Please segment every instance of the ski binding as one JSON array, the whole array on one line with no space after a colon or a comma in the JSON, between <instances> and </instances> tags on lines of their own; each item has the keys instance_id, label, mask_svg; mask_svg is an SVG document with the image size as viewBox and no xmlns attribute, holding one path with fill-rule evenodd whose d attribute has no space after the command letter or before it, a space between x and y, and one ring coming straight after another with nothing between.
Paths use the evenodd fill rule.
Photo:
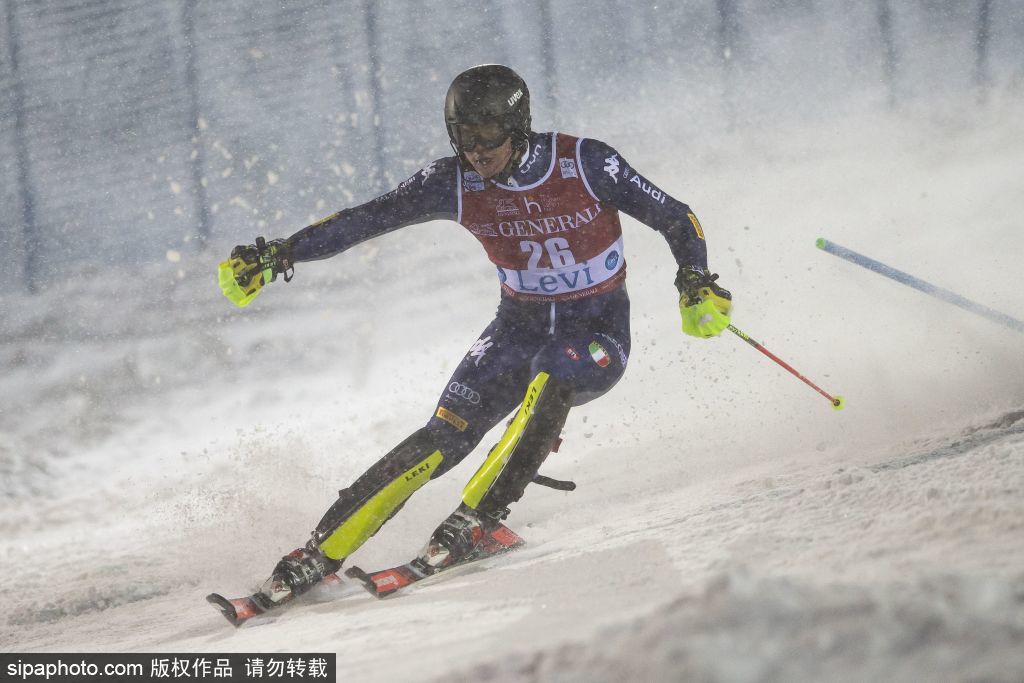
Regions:
<instances>
[{"instance_id":1,"label":"ski binding","mask_svg":"<svg viewBox=\"0 0 1024 683\"><path fill-rule=\"evenodd\" d=\"M440 569L431 566L419 557L397 566L369 573L355 565L345 571L345 575L360 582L368 592L378 598L385 598L410 585L419 581L477 561L512 551L524 545L525 541L508 527L500 524L486 535L469 556L461 561Z\"/></svg>"}]
</instances>

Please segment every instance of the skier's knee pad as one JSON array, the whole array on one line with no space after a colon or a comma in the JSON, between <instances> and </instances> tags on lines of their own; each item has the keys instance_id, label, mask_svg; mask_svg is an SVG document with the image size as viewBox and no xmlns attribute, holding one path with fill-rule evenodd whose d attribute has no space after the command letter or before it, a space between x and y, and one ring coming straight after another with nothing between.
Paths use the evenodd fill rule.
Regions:
<instances>
[{"instance_id":1,"label":"skier's knee pad","mask_svg":"<svg viewBox=\"0 0 1024 683\"><path fill-rule=\"evenodd\" d=\"M352 553L378 530L405 502L417 490L441 469L444 458L430 431L425 428L417 431L377 462L349 487L339 492L339 498L326 513L313 533L313 539L326 556L333 559L343 559Z\"/></svg>"},{"instance_id":2,"label":"skier's knee pad","mask_svg":"<svg viewBox=\"0 0 1024 683\"><path fill-rule=\"evenodd\" d=\"M558 380L541 371L530 384L519 410L497 444L492 448L484 462L463 491L463 501L470 507L492 515L521 498L526 488L553 447L564 424L573 400L574 392L571 385Z\"/></svg>"}]
</instances>

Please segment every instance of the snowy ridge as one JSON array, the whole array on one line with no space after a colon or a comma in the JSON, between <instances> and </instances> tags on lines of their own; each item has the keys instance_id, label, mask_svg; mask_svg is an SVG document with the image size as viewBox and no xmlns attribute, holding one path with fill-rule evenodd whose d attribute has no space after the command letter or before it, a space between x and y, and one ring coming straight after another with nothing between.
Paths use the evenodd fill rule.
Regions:
<instances>
[{"instance_id":1,"label":"snowy ridge","mask_svg":"<svg viewBox=\"0 0 1024 683\"><path fill-rule=\"evenodd\" d=\"M1013 681L1024 667L1022 610L1024 603L1019 584L994 580L977 583L952 578L911 585L860 587L837 585L819 587L790 579L756 578L744 572L729 572L711 579L698 594L679 598L643 617L605 630L586 643L562 646L528 654L515 653L439 681L557 681L573 682L639 680L776 680L885 681L958 680Z\"/></svg>"},{"instance_id":2,"label":"snowy ridge","mask_svg":"<svg viewBox=\"0 0 1024 683\"><path fill-rule=\"evenodd\" d=\"M745 482L739 490L762 486L766 490L699 510L682 519L658 520L632 533L634 544L645 538L686 548L688 562L713 569L695 585L682 576L686 589L664 586L638 562L633 580L671 599L649 613L608 627L581 642L575 639L534 652L517 652L471 668L448 680L540 681L699 680L1018 680L1024 666L1024 557L1017 537L1024 527L1018 498L1024 487L1024 437L1004 433L982 448L961 451L961 461L916 460L917 472L905 465L880 469L852 468L800 480ZM911 568L910 555L938 545L973 556L968 562L978 571L1002 565L1012 570L1005 576L966 576L951 569L964 562L945 555L926 577L913 572L891 577L875 572L893 560ZM828 541L817 534L843 539L844 548L828 547ZM723 551L707 547L729 539ZM983 528L985 538L965 539ZM623 535L608 543L623 543Z\"/></svg>"},{"instance_id":3,"label":"snowy ridge","mask_svg":"<svg viewBox=\"0 0 1024 683\"><path fill-rule=\"evenodd\" d=\"M1013 411L985 424L965 430L960 438L951 443L939 446L931 450L876 465L872 468L876 471L906 467L935 459L960 456L994 441L1002 439L1009 435L1024 433L1024 411Z\"/></svg>"}]
</instances>

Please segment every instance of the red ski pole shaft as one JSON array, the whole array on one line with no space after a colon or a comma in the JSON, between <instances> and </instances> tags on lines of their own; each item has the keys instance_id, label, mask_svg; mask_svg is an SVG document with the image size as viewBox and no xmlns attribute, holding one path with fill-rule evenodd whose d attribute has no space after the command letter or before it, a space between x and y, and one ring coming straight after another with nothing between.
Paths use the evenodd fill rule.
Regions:
<instances>
[{"instance_id":1,"label":"red ski pole shaft","mask_svg":"<svg viewBox=\"0 0 1024 683\"><path fill-rule=\"evenodd\" d=\"M775 355L761 344L742 331L732 325L728 325L728 329L740 338L771 359L817 392L829 400L835 410L841 410L845 404L843 397L837 395L833 396L823 390L787 363Z\"/></svg>"}]
</instances>

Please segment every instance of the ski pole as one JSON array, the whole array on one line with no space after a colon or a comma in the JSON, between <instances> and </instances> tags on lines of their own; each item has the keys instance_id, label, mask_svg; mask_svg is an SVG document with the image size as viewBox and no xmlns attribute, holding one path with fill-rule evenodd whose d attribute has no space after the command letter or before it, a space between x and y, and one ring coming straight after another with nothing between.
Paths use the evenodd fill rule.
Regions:
<instances>
[{"instance_id":1,"label":"ski pole","mask_svg":"<svg viewBox=\"0 0 1024 683\"><path fill-rule=\"evenodd\" d=\"M970 300L960 295L927 282L856 252L822 238L815 240L818 248L853 263L966 310L1007 326L1024 333L1024 322Z\"/></svg>"},{"instance_id":2,"label":"ski pole","mask_svg":"<svg viewBox=\"0 0 1024 683\"><path fill-rule=\"evenodd\" d=\"M841 410L845 404L843 397L838 395L834 396L830 395L815 384L788 364L772 353L761 344L742 331L730 324L728 329L746 342L781 366L817 392L829 400L832 405L834 410Z\"/></svg>"}]
</instances>

